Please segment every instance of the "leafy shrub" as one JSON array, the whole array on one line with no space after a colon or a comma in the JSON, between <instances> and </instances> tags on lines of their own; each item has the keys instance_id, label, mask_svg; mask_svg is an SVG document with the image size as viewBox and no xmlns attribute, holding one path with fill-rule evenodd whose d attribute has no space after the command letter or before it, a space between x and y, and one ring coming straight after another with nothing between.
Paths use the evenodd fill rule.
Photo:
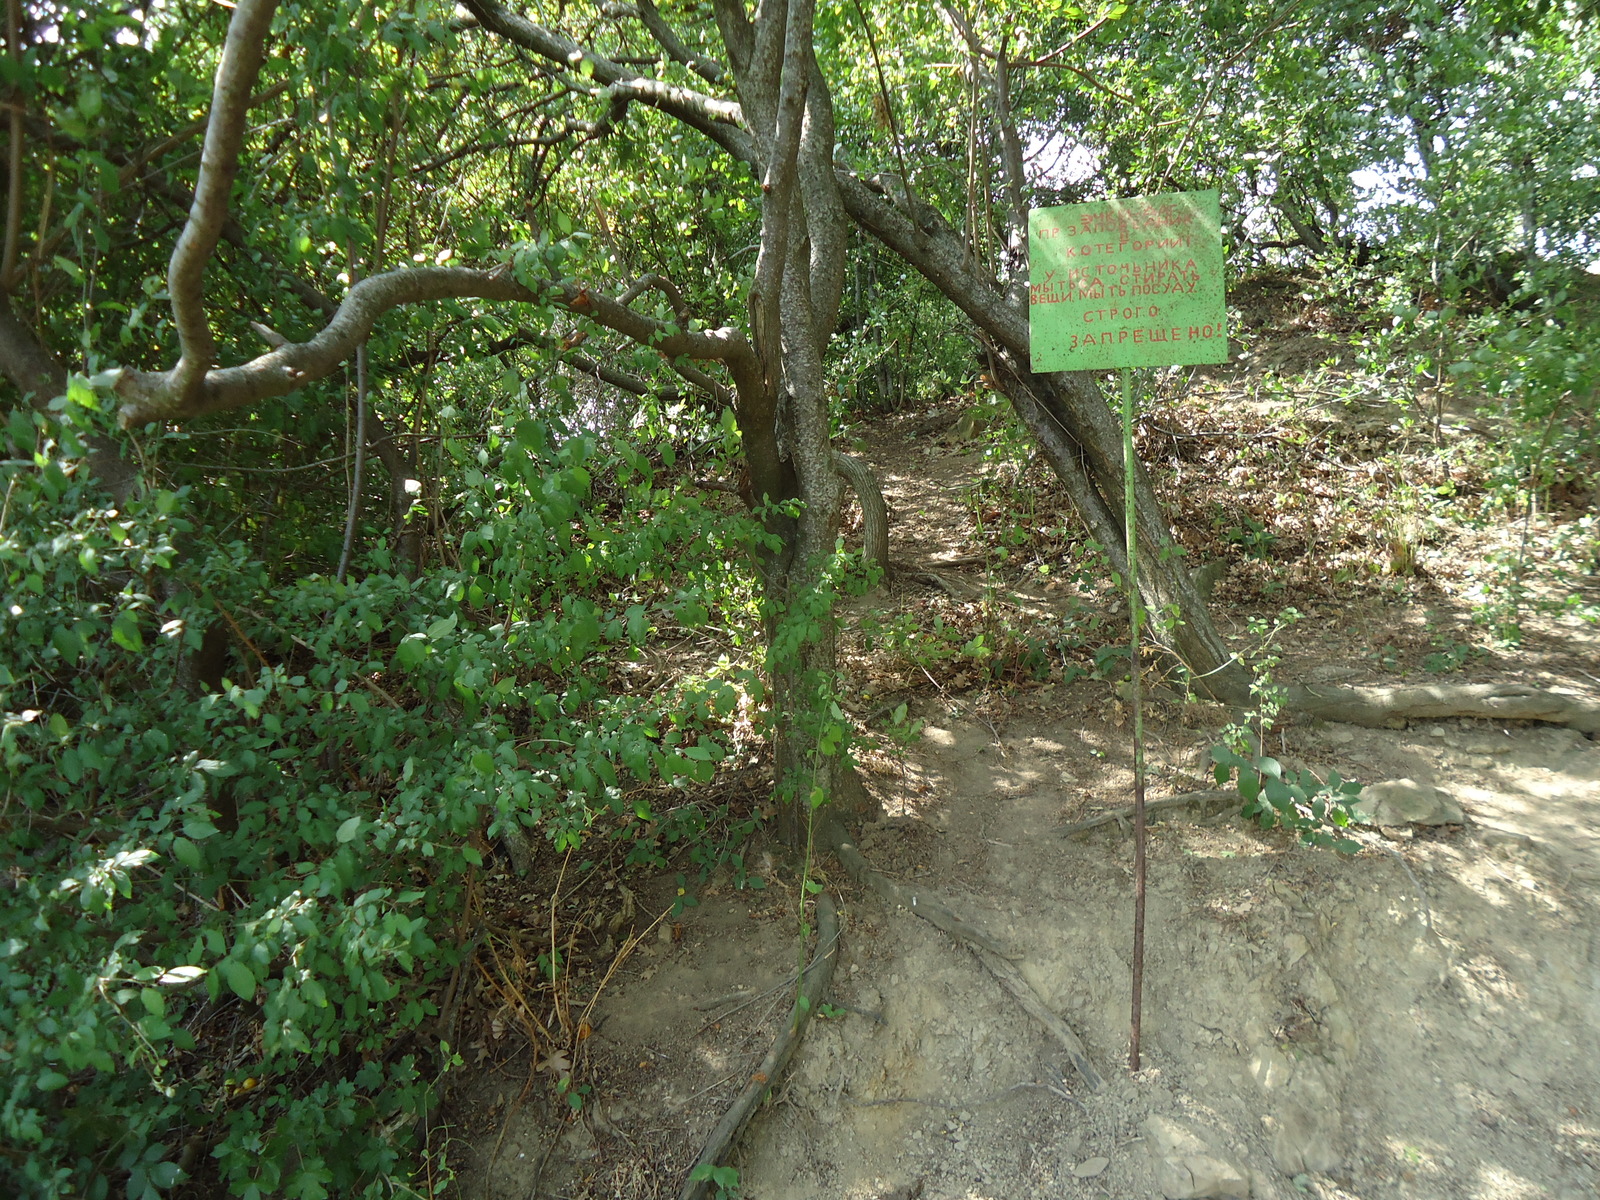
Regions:
<instances>
[{"instance_id":1,"label":"leafy shrub","mask_svg":"<svg viewBox=\"0 0 1600 1200\"><path fill-rule=\"evenodd\" d=\"M570 847L599 822L649 817L629 789L707 780L726 751L721 730L739 695L715 674L641 698L617 690L611 668L645 643L656 620L701 624L738 592L739 547L750 528L657 490L641 455L529 421L504 436L494 470L475 460L461 473L457 504L466 521L457 565L414 581L377 569L348 584L318 576L280 581L241 544L202 541L185 518L186 493L155 490L114 510L84 477L81 435L102 421L92 392L78 385L59 420L13 421L0 530L0 709L4 710L0 975L0 1193L156 1198L194 1174L210 1174L234 1196L386 1195L411 1188L412 1133L426 1106L436 1037L430 991L459 959L453 931L466 877L483 863L484 834L514 822ZM659 501L650 520L623 522L590 503L593 472L619 473ZM186 687L205 625L221 620L232 630L236 658L221 688Z\"/></svg>"}]
</instances>

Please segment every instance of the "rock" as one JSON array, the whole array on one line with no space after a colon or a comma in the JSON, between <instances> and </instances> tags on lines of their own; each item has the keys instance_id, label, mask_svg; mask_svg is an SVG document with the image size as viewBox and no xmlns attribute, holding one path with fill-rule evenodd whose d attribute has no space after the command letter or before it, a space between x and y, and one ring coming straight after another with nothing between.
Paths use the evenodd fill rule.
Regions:
<instances>
[{"instance_id":1,"label":"rock","mask_svg":"<svg viewBox=\"0 0 1600 1200\"><path fill-rule=\"evenodd\" d=\"M1292 1176L1304 1173L1330 1173L1340 1166L1341 1158L1333 1148L1326 1119L1319 1112L1292 1101L1282 1105L1276 1112L1269 1147L1273 1160L1284 1173Z\"/></svg>"},{"instance_id":2,"label":"rock","mask_svg":"<svg viewBox=\"0 0 1600 1200\"><path fill-rule=\"evenodd\" d=\"M1097 1156L1077 1164L1071 1169L1074 1176L1081 1179L1095 1178L1104 1172L1109 1165L1109 1158L1102 1156Z\"/></svg>"},{"instance_id":3,"label":"rock","mask_svg":"<svg viewBox=\"0 0 1600 1200\"><path fill-rule=\"evenodd\" d=\"M1287 966L1292 966L1306 956L1310 948L1308 940L1302 935L1298 933L1289 933L1282 939L1282 948Z\"/></svg>"},{"instance_id":4,"label":"rock","mask_svg":"<svg viewBox=\"0 0 1600 1200\"><path fill-rule=\"evenodd\" d=\"M978 431L978 420L974 413L966 412L946 429L939 439L940 442L951 445L970 440L975 437Z\"/></svg>"},{"instance_id":5,"label":"rock","mask_svg":"<svg viewBox=\"0 0 1600 1200\"><path fill-rule=\"evenodd\" d=\"M1143 1128L1157 1187L1168 1200L1203 1200L1207 1198L1234 1198L1244 1200L1250 1196L1250 1181L1247 1172L1231 1160L1217 1152L1197 1128L1182 1120L1153 1115L1144 1122Z\"/></svg>"},{"instance_id":6,"label":"rock","mask_svg":"<svg viewBox=\"0 0 1600 1200\"><path fill-rule=\"evenodd\" d=\"M1327 1173L1337 1168L1342 1161L1333 1144L1342 1117L1323 1065L1310 1058L1292 1060L1274 1046L1259 1046L1250 1058L1250 1073L1269 1102L1270 1153L1279 1169L1291 1176L1308 1172Z\"/></svg>"},{"instance_id":7,"label":"rock","mask_svg":"<svg viewBox=\"0 0 1600 1200\"><path fill-rule=\"evenodd\" d=\"M1454 799L1431 786L1411 779L1399 779L1366 785L1352 807L1356 818L1363 823L1387 827L1411 824L1433 825L1460 824L1463 820L1462 810Z\"/></svg>"},{"instance_id":8,"label":"rock","mask_svg":"<svg viewBox=\"0 0 1600 1200\"><path fill-rule=\"evenodd\" d=\"M1217 560L1199 567L1192 572L1191 579L1202 599L1208 602L1212 600L1217 586L1225 578L1230 565L1224 560Z\"/></svg>"}]
</instances>

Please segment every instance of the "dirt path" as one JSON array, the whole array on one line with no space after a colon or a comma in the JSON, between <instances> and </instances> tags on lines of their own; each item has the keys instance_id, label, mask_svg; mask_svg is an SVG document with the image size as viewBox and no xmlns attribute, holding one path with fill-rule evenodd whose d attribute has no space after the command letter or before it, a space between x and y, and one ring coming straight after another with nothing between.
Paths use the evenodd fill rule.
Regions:
<instances>
[{"instance_id":1,"label":"dirt path","mask_svg":"<svg viewBox=\"0 0 1600 1200\"><path fill-rule=\"evenodd\" d=\"M1348 861L1241 828L1232 816L1162 825L1152 836L1143 1073L1130 1079L1126 1069L1131 844L1114 826L1064 843L1051 829L1085 810L1082 794L1120 796L1116 728L1084 718L1085 698L1063 696L1033 705L996 727L974 720L931 720L919 762L942 801L918 817L934 830L911 855L894 820L862 841L867 854L944 885L963 910L1017 950L1024 975L1081 1032L1110 1081L1101 1095L1082 1092L1052 1046L969 955L908 913L859 911L843 1000L884 1014L882 1026L852 1015L813 1032L783 1100L746 1151L749 1196L978 1197L1186 1195L1296 1196L1297 1188L1330 1197L1588 1197L1600 1193L1600 1059L1600 944L1591 894L1600 872L1593 846L1551 841L1560 804L1579 810L1600 794L1600 747L1556 730L1499 731L1494 768L1476 767L1484 732L1452 726L1395 736L1331 726L1308 737L1308 758L1429 765L1432 781L1465 802L1468 826L1397 839ZM1201 1148L1154 1156L1151 1143L1180 1130ZM1170 749L1189 739L1170 725L1157 731Z\"/></svg>"},{"instance_id":2,"label":"dirt path","mask_svg":"<svg viewBox=\"0 0 1600 1200\"><path fill-rule=\"evenodd\" d=\"M867 779L887 813L859 837L879 869L930 888L1010 947L1025 978L1082 1036L1108 1085L1087 1092L1060 1053L975 959L911 912L890 909L824 868L824 883L844 896L843 955L829 1017L818 1020L736 1159L744 1195L759 1200L1008 1200L1023 1197L1319 1196L1327 1200L1578 1200L1600 1195L1600 880L1600 745L1563 729L1449 721L1384 732L1332 724L1283 730L1280 756L1371 782L1408 779L1458 821L1386 830L1352 859L1304 849L1285 836L1245 828L1231 812L1185 813L1152 829L1143 1072L1127 1073L1132 844L1115 824L1066 840L1057 827L1127 801L1128 717L1102 681L1082 680L999 697L955 690L923 695L910 706L926 724L918 743ZM674 933L651 938L600 1000L588 1066L594 1085L580 1121L562 1121L538 1100L517 1106L518 1079L485 1076L473 1101L481 1126L463 1183L464 1196L674 1196L702 1137L761 1056L784 1012L798 952L794 875L769 860L755 864L768 889L739 892L719 876ZM870 444L896 517L891 553L898 562L961 560L974 517L961 495L973 458L924 448L893 431ZM1215 734L1215 715L1158 702L1148 716L1153 797L1194 787ZM1363 662L1350 620L1332 612L1316 629L1325 662Z\"/></svg>"}]
</instances>

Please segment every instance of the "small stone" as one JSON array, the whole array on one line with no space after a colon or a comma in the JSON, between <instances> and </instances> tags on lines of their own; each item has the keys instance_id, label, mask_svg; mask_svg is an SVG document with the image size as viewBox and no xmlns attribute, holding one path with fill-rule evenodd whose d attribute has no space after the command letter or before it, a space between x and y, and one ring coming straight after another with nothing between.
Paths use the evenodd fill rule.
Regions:
<instances>
[{"instance_id":1,"label":"small stone","mask_svg":"<svg viewBox=\"0 0 1600 1200\"><path fill-rule=\"evenodd\" d=\"M1441 738L1447 736L1447 730L1442 726L1437 725L1430 728L1428 732L1432 737Z\"/></svg>"},{"instance_id":2,"label":"small stone","mask_svg":"<svg viewBox=\"0 0 1600 1200\"><path fill-rule=\"evenodd\" d=\"M1459 824L1463 821L1462 809L1453 798L1429 785L1406 778L1367 785L1356 799L1352 809L1358 821L1389 828L1411 824L1432 825Z\"/></svg>"},{"instance_id":3,"label":"small stone","mask_svg":"<svg viewBox=\"0 0 1600 1200\"><path fill-rule=\"evenodd\" d=\"M1081 1179L1089 1179L1094 1178L1104 1172L1109 1165L1109 1158L1102 1156L1096 1156L1075 1165L1072 1169L1073 1175Z\"/></svg>"},{"instance_id":4,"label":"small stone","mask_svg":"<svg viewBox=\"0 0 1600 1200\"><path fill-rule=\"evenodd\" d=\"M1348 744L1354 740L1354 733L1348 729L1340 728L1332 728L1327 731L1328 740L1336 744Z\"/></svg>"}]
</instances>

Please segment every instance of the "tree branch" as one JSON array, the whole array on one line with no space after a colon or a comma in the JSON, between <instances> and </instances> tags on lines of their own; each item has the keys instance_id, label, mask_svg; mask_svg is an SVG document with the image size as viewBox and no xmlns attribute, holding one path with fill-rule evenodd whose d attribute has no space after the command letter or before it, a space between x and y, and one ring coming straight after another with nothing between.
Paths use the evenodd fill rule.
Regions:
<instances>
[{"instance_id":1,"label":"tree branch","mask_svg":"<svg viewBox=\"0 0 1600 1200\"><path fill-rule=\"evenodd\" d=\"M9 291L18 256L22 213L23 184L22 175L22 99L20 89L14 89L9 104L8 157L8 192L4 226L3 248L0 252L0 292ZM21 43L21 21L20 0L6 0L6 52L14 68L20 67Z\"/></svg>"},{"instance_id":2,"label":"tree branch","mask_svg":"<svg viewBox=\"0 0 1600 1200\"><path fill-rule=\"evenodd\" d=\"M198 121L158 141L129 157L118 173L119 185L127 188L147 165L170 152L196 136L206 133L209 125L209 121ZM247 108L254 109L286 92L291 85L292 80L284 79L250 98Z\"/></svg>"},{"instance_id":3,"label":"tree branch","mask_svg":"<svg viewBox=\"0 0 1600 1200\"><path fill-rule=\"evenodd\" d=\"M962 240L954 231L941 226L923 231L889 201L852 172L838 168L834 174L845 209L853 220L921 273L982 330L1026 361L1030 352L1026 312L1011 304L997 282L973 272Z\"/></svg>"},{"instance_id":4,"label":"tree branch","mask_svg":"<svg viewBox=\"0 0 1600 1200\"><path fill-rule=\"evenodd\" d=\"M181 353L169 385L182 398L199 389L216 358L216 345L203 304L203 273L218 243L228 210L252 94L264 55L264 44L278 0L237 0L217 74L195 196L188 221L174 249L168 272L168 287Z\"/></svg>"},{"instance_id":5,"label":"tree branch","mask_svg":"<svg viewBox=\"0 0 1600 1200\"><path fill-rule=\"evenodd\" d=\"M230 410L291 393L332 373L351 355L385 313L401 305L446 299L478 299L528 303L553 303L652 348L667 358L727 361L737 380L750 381L756 368L753 351L741 332L730 328L692 333L679 326L676 331L574 281L531 280L533 287L519 281L505 265L490 270L460 267L426 267L395 270L366 278L352 288L326 327L305 343L286 343L242 365L211 370L188 392L177 388L177 372L123 371L116 389L122 400L119 418L124 427Z\"/></svg>"},{"instance_id":6,"label":"tree branch","mask_svg":"<svg viewBox=\"0 0 1600 1200\"><path fill-rule=\"evenodd\" d=\"M807 230L811 240L811 300L817 332L825 341L836 329L845 280L847 259L848 223L834 176L835 125L832 95L812 49L807 47L809 77L797 168L807 214Z\"/></svg>"},{"instance_id":7,"label":"tree branch","mask_svg":"<svg viewBox=\"0 0 1600 1200\"><path fill-rule=\"evenodd\" d=\"M667 299L679 324L686 325L691 317L688 306L681 291L672 281L661 275L653 273L641 276L633 285L617 296L617 302L623 305L629 305L647 290L653 289L661 292Z\"/></svg>"},{"instance_id":8,"label":"tree branch","mask_svg":"<svg viewBox=\"0 0 1600 1200\"><path fill-rule=\"evenodd\" d=\"M462 0L463 4L487 30L570 72L587 62L593 79L611 90L613 95L636 99L702 133L740 161L759 171L759 155L747 131L741 105L640 75L574 41L505 8L493 0Z\"/></svg>"},{"instance_id":9,"label":"tree branch","mask_svg":"<svg viewBox=\"0 0 1600 1200\"><path fill-rule=\"evenodd\" d=\"M792 25L811 18L806 0L789 0L785 25L779 26L776 16L758 21L750 75L741 81L741 91L777 97L771 116L772 128L757 128L756 135L767 146L767 168L762 179L762 233L749 302L753 341L771 380L778 381L782 354L780 346L780 314L781 283L787 262L799 146L801 139L809 65L788 30Z\"/></svg>"},{"instance_id":10,"label":"tree branch","mask_svg":"<svg viewBox=\"0 0 1600 1200\"><path fill-rule=\"evenodd\" d=\"M652 37L673 60L687 67L711 83L719 84L724 81L726 73L723 66L711 58L689 51L676 33L661 16L653 0L638 0L637 8L640 20Z\"/></svg>"},{"instance_id":11,"label":"tree branch","mask_svg":"<svg viewBox=\"0 0 1600 1200\"><path fill-rule=\"evenodd\" d=\"M573 350L563 350L560 360L576 371L635 396L653 396L669 402L681 399L682 393L675 388L658 387L643 378ZM668 360L667 365L681 378L692 386L706 392L718 406L731 406L735 401L728 388L705 372L680 360ZM547 348L556 341L552 336L521 327L511 336L491 344L486 348L493 356L523 347Z\"/></svg>"}]
</instances>

